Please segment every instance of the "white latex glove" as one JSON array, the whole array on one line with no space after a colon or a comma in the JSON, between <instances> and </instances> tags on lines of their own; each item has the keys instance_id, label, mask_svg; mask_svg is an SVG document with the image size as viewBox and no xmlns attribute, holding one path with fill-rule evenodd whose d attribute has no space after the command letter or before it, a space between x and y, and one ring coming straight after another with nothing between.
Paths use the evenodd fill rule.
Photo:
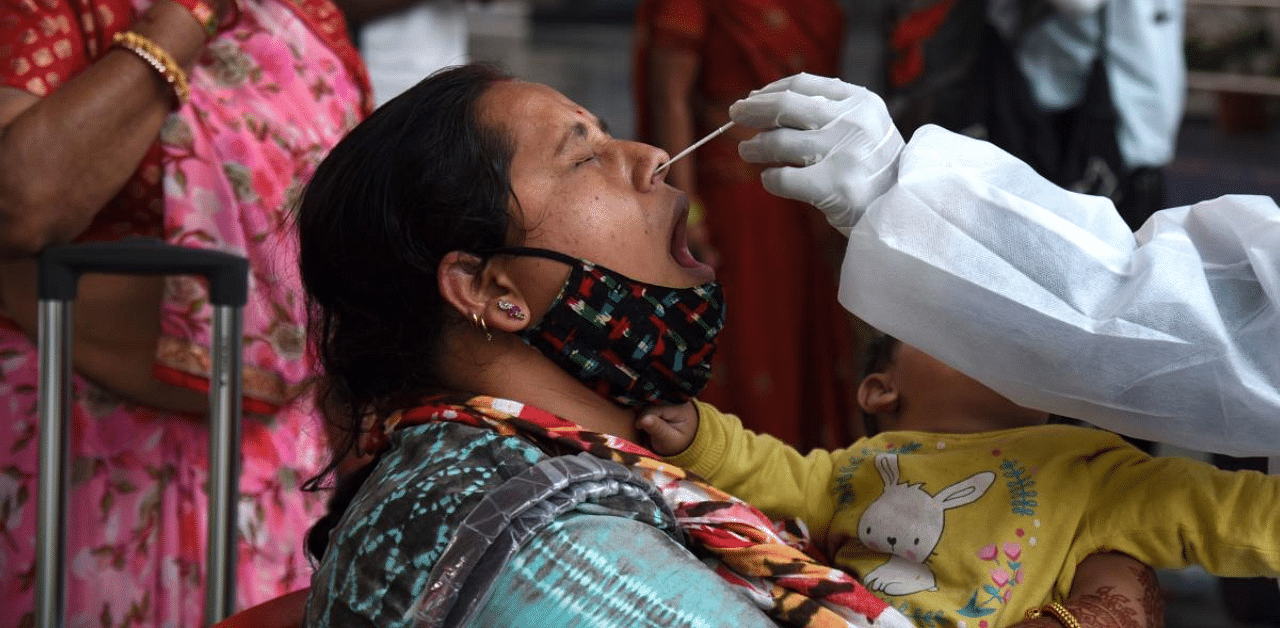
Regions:
<instances>
[{"instance_id":1,"label":"white latex glove","mask_svg":"<svg viewBox=\"0 0 1280 628\"><path fill-rule=\"evenodd\" d=\"M773 82L731 105L729 113L735 123L765 131L739 145L740 156L748 162L762 164L783 164L765 170L761 176L764 187L775 195L809 203L821 210L833 226L847 236L868 205L888 190L896 181L898 158L904 143L881 98L867 89L835 79L802 73Z\"/></svg>"}]
</instances>

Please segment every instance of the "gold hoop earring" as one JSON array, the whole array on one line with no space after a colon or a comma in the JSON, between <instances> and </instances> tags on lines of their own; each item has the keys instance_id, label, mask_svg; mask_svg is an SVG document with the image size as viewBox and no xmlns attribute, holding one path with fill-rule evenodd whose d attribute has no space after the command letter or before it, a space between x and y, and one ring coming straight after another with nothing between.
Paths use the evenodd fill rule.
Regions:
<instances>
[{"instance_id":1,"label":"gold hoop earring","mask_svg":"<svg viewBox=\"0 0 1280 628\"><path fill-rule=\"evenodd\" d=\"M486 341L492 342L493 338L492 334L488 328L484 319L474 312L471 314L473 325L473 327L484 332L486 336Z\"/></svg>"}]
</instances>

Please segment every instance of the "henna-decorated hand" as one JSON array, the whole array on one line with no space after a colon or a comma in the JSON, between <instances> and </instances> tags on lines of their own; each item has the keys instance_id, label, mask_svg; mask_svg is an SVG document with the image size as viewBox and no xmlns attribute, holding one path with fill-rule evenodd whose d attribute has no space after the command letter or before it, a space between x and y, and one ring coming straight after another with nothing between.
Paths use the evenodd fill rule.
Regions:
<instances>
[{"instance_id":1,"label":"henna-decorated hand","mask_svg":"<svg viewBox=\"0 0 1280 628\"><path fill-rule=\"evenodd\" d=\"M1079 565L1069 598L1062 604L1076 619L1083 628L1164 628L1164 602L1155 572L1152 568L1124 554L1113 552L1092 555ZM1020 621L1010 628L1062 628L1061 624L1048 614L1038 618Z\"/></svg>"}]
</instances>

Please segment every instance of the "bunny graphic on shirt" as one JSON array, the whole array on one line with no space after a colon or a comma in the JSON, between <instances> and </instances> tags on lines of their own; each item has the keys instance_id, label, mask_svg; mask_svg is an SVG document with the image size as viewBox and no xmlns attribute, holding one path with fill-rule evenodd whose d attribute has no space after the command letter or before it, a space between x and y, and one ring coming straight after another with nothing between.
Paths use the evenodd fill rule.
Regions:
<instances>
[{"instance_id":1,"label":"bunny graphic on shirt","mask_svg":"<svg viewBox=\"0 0 1280 628\"><path fill-rule=\"evenodd\" d=\"M858 535L862 543L872 550L892 555L888 561L866 574L864 584L873 591L881 591L889 595L898 596L936 589L935 576L926 561L940 541L944 528L946 510L969 504L984 495L996 478L994 472L981 472L931 495L922 489L922 484L909 484L901 481L897 454L880 453L875 456L875 465L884 483L884 492L869 505L859 520Z\"/></svg>"}]
</instances>

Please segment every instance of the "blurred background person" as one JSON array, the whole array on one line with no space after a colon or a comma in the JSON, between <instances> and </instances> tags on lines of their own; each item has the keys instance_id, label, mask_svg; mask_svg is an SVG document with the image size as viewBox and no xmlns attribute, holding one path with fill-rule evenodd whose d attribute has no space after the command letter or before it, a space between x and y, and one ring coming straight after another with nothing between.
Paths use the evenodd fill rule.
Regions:
<instances>
[{"instance_id":1,"label":"blurred background person","mask_svg":"<svg viewBox=\"0 0 1280 628\"><path fill-rule=\"evenodd\" d=\"M143 0L41 1L3 0L0 29L0 329L0 513L6 545L0 563L0 600L12 625L30 625L33 596L38 362L34 256L49 244L154 236L172 243L242 254L251 264L250 296L244 315L245 367L238 603L251 604L306 586L309 574L300 539L322 508L299 490L299 482L319 469L325 443L308 394L314 377L304 346L306 314L288 213L317 162L369 108L367 79L339 12L329 1ZM207 287L197 279L89 275L81 280L75 315L67 602L70 625L189 626L202 622L207 459L207 401L210 323Z\"/></svg>"},{"instance_id":2,"label":"blurred background person","mask_svg":"<svg viewBox=\"0 0 1280 628\"><path fill-rule=\"evenodd\" d=\"M907 137L919 125L932 123L990 141L1030 163L1041 175L1069 188L1110 197L1133 230L1155 211L1166 206L1165 168L1172 162L1186 98L1187 83L1183 49L1184 1L1178 0L909 0L890 4L886 94L900 128Z\"/></svg>"},{"instance_id":3,"label":"blurred background person","mask_svg":"<svg viewBox=\"0 0 1280 628\"><path fill-rule=\"evenodd\" d=\"M701 259L714 264L732 308L720 338L712 385L699 397L740 416L751 429L769 433L802 448L839 446L859 435L852 398L861 347L854 320L836 303L836 282L842 242L807 206L768 194L759 182L759 168L739 159L736 146L754 132L734 127L671 166L668 181L691 194L690 239ZM641 0L636 13L633 70L637 139L660 147L673 154L729 121L728 106L754 89L799 71L837 76L844 40L844 16L840 6L831 0Z\"/></svg>"},{"instance_id":4,"label":"blurred background person","mask_svg":"<svg viewBox=\"0 0 1280 628\"><path fill-rule=\"evenodd\" d=\"M334 0L346 16L368 70L376 101L379 105L402 92L436 70L446 66L466 63L468 59L468 27L467 4L464 0Z\"/></svg>"}]
</instances>

